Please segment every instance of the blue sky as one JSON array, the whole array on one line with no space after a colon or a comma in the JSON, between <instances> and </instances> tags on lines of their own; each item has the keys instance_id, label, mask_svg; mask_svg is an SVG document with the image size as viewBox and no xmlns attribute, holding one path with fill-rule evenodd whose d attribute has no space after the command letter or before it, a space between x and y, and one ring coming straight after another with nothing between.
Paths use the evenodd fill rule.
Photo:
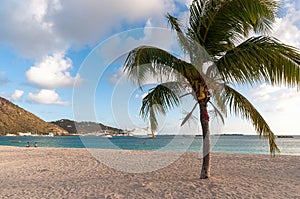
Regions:
<instances>
[{"instance_id":1,"label":"blue sky","mask_svg":"<svg viewBox=\"0 0 300 199\"><path fill-rule=\"evenodd\" d=\"M168 12L177 16L182 19L182 24L187 20L189 0L118 0L102 1L92 0L88 1L76 0L34 0L22 1L0 0L0 14L2 21L0 25L0 95L47 121L57 120L63 118L82 120L92 120L123 128L147 127L147 123L138 116L141 100L144 94L124 78L120 69L128 51L133 47L143 44L150 44L167 49L179 54L176 49L172 35L168 30L167 22L164 15ZM265 84L260 84L253 87L244 86L238 88L260 111L276 134L299 134L298 115L300 104L300 94L295 88L275 87ZM281 0L281 9L274 25L271 35L276 37L285 43L300 48L300 3L296 0ZM189 103L183 107L173 111L165 118L161 118L163 131L170 132L178 130L179 120L183 118L182 110L190 110L193 104ZM248 122L229 116L221 132L232 133L247 133L254 134L254 130Z\"/></svg>"}]
</instances>

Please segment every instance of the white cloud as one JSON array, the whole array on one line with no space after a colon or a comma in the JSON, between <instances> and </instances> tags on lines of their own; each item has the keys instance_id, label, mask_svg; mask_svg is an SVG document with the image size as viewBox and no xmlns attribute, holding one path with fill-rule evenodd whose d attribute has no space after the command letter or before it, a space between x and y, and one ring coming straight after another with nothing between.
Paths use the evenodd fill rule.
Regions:
<instances>
[{"instance_id":1,"label":"white cloud","mask_svg":"<svg viewBox=\"0 0 300 199\"><path fill-rule=\"evenodd\" d=\"M176 11L179 17L184 18L183 22L186 23L186 17L188 12L182 11L182 7L180 9L175 4L188 7L193 0L93 0L86 1L78 0L34 0L20 1L2 0L0 10L2 22L0 24L0 43L9 44L24 56L39 58L60 51L65 51L71 47L80 47L88 45L93 45L109 35L114 31L122 30L126 27L140 27L146 20L151 19L151 26L162 27L166 27L166 20L164 16L167 12L173 13ZM273 35L286 43L300 46L300 38L299 29L296 24L300 16L299 2L296 1L284 0L282 5L288 10L288 14L283 18L278 18L275 23Z\"/></svg>"},{"instance_id":2,"label":"white cloud","mask_svg":"<svg viewBox=\"0 0 300 199\"><path fill-rule=\"evenodd\" d=\"M278 105L277 106L270 108L268 108L264 111L268 113L280 112L284 111L284 108Z\"/></svg>"},{"instance_id":3,"label":"white cloud","mask_svg":"<svg viewBox=\"0 0 300 199\"><path fill-rule=\"evenodd\" d=\"M150 18L157 19L158 23L163 17L166 12L175 9L173 0L100 0L102 1L94 0L87 1L75 0L65 0L60 2L62 9L51 9L47 16L48 19L51 20L54 25L54 29L59 32L62 37L77 45L81 45L92 44L102 36L111 33L111 29L120 29L123 22L134 23L142 22Z\"/></svg>"},{"instance_id":4,"label":"white cloud","mask_svg":"<svg viewBox=\"0 0 300 199\"><path fill-rule=\"evenodd\" d=\"M263 102L271 100L271 96L267 94L268 95L265 95L258 97L253 100L256 102Z\"/></svg>"},{"instance_id":5,"label":"white cloud","mask_svg":"<svg viewBox=\"0 0 300 199\"><path fill-rule=\"evenodd\" d=\"M158 26L165 25L166 21L164 15L167 12L171 12L175 10L175 5L174 0L101 0L91 0L87 1L77 0L36 0L20 1L2 0L0 11L2 21L0 25L1 32L0 35L0 43L4 43L10 45L24 56L38 58L45 55L52 54L59 51L64 51L74 46L80 47L88 45L93 45L97 42L110 34L114 31L122 30L125 24L134 25L134 27L150 18L153 20L153 25Z\"/></svg>"},{"instance_id":6,"label":"white cloud","mask_svg":"<svg viewBox=\"0 0 300 199\"><path fill-rule=\"evenodd\" d=\"M0 43L4 43L9 45L16 49L21 55L28 57L40 57L46 54L65 49L67 45L63 38L58 35L56 31L53 30L53 25L51 21L49 22L45 21L45 16L48 9L48 4L49 4L47 0L38 0L18 1L2 0L0 10L1 17L0 30L1 28L0 37Z\"/></svg>"},{"instance_id":7,"label":"white cloud","mask_svg":"<svg viewBox=\"0 0 300 199\"><path fill-rule=\"evenodd\" d=\"M280 90L281 88L276 86L272 86L265 83L261 84L258 88L253 90L251 93L253 96L257 96L262 97L269 96L269 94L272 94Z\"/></svg>"},{"instance_id":8,"label":"white cloud","mask_svg":"<svg viewBox=\"0 0 300 199\"><path fill-rule=\"evenodd\" d=\"M46 56L42 61L37 63L33 66L26 72L26 76L29 81L36 84L41 87L50 89L59 88L73 87L75 80L79 83L81 79L79 75L75 76L77 77L72 77L69 71L68 73L68 71L72 66L72 62L69 58L65 58L63 53L57 53L52 56Z\"/></svg>"},{"instance_id":9,"label":"white cloud","mask_svg":"<svg viewBox=\"0 0 300 199\"><path fill-rule=\"evenodd\" d=\"M28 95L28 101L37 102L35 103L44 104L48 104L65 105L69 105L69 102L63 101L62 102L59 96L55 91L55 90L42 89L37 93L36 94L30 93Z\"/></svg>"},{"instance_id":10,"label":"white cloud","mask_svg":"<svg viewBox=\"0 0 300 199\"><path fill-rule=\"evenodd\" d=\"M265 84L260 85L257 89L252 90L251 93L254 98L254 101L257 102L261 103L265 109L266 112L283 111L286 107L291 105L294 106L298 103L300 102L300 92L298 92L296 88L288 88L283 86L279 87L269 85L264 83ZM271 107L273 108L268 108Z\"/></svg>"},{"instance_id":11,"label":"white cloud","mask_svg":"<svg viewBox=\"0 0 300 199\"><path fill-rule=\"evenodd\" d=\"M297 7L297 1L284 0L281 2L282 7L286 10L286 14L284 17L280 18L276 18L276 20L274 24L273 25L273 31L272 36L276 37L277 38L284 43L290 45L300 48L300 30L299 26L300 18L300 8L299 3Z\"/></svg>"},{"instance_id":12,"label":"white cloud","mask_svg":"<svg viewBox=\"0 0 300 199\"><path fill-rule=\"evenodd\" d=\"M11 97L11 99L15 101L19 101L22 97L24 93L24 91L22 90L15 90Z\"/></svg>"}]
</instances>

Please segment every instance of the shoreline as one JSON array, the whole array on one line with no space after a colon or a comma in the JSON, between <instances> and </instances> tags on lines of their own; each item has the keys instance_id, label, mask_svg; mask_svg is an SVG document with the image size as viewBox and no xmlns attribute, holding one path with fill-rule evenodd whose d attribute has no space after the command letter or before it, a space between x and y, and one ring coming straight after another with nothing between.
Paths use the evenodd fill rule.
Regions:
<instances>
[{"instance_id":1,"label":"shoreline","mask_svg":"<svg viewBox=\"0 0 300 199\"><path fill-rule=\"evenodd\" d=\"M87 149L79 148L31 148L7 146L0 146L1 171L0 176L1 185L0 190L0 198L18 198L22 197L31 198L134 198L253 198L295 198L300 197L300 156L280 155L274 158L269 155L212 153L211 179L199 180L202 161L197 152L186 152L180 158L166 166L150 172L134 173L123 172L95 159ZM123 155L148 154L144 151L128 151L97 149L106 157L116 157ZM167 152L160 152L164 159L173 153ZM144 168L141 163L134 166ZM150 161L155 162L156 158Z\"/></svg>"},{"instance_id":2,"label":"shoreline","mask_svg":"<svg viewBox=\"0 0 300 199\"><path fill-rule=\"evenodd\" d=\"M202 150L198 152L194 151L183 151L163 150L154 150L156 149L150 150L146 150L141 149L137 150L133 149L118 149L98 148L91 148L83 147L79 148L71 147L46 147L40 146L36 147L32 146L28 148L25 146L14 146L0 145L0 151L1 153L1 148L9 147L12 148L23 148L29 150L34 148L35 149L68 149L72 150L74 149L91 150L96 150L115 151L126 151L130 152L134 151L141 152L151 152L156 151L168 153L172 153L172 152L176 153L180 153L184 154L185 153L189 153L202 154ZM220 155L224 154L225 155L248 155L269 156L273 159L273 155L265 153L242 153L222 152L216 152L212 151L211 154L215 154ZM300 157L300 154L288 154L276 153L275 156L275 158L279 156L291 156Z\"/></svg>"},{"instance_id":3,"label":"shoreline","mask_svg":"<svg viewBox=\"0 0 300 199\"><path fill-rule=\"evenodd\" d=\"M56 149L79 150L87 150L85 151L94 150L99 150L116 152L120 151L129 152L143 152L141 153L148 152L152 152L156 151L164 153L178 153L185 154L183 153L199 154L197 155L202 154L202 150L198 152L192 151L182 151L162 150L146 150L141 149L137 150L133 149L118 149L98 148L90 148L84 147L80 148L70 147L46 147L40 146L36 147L32 146L28 148L25 146L12 146L0 145L0 153L3 147L4 148L10 148L15 149L13 148L28 150L32 149L36 150L41 149L52 149L56 150ZM224 154L225 155L232 155L251 156L251 155L258 156L268 156L271 158L275 158L279 156L292 156L299 157L300 155L294 155L286 154L276 153L274 157L270 154L258 153L241 153L221 152L216 152L212 151L211 154L220 155Z\"/></svg>"}]
</instances>

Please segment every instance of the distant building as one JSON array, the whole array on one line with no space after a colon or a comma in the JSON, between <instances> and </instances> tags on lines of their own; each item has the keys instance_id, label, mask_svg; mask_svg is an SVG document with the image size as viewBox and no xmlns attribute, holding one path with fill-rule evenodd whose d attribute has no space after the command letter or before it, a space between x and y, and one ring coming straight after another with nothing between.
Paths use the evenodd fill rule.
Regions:
<instances>
[{"instance_id":1,"label":"distant building","mask_svg":"<svg viewBox=\"0 0 300 199\"><path fill-rule=\"evenodd\" d=\"M20 136L31 136L31 132L24 133L20 132L16 133Z\"/></svg>"},{"instance_id":2,"label":"distant building","mask_svg":"<svg viewBox=\"0 0 300 199\"><path fill-rule=\"evenodd\" d=\"M16 134L7 133L6 136L16 136Z\"/></svg>"}]
</instances>

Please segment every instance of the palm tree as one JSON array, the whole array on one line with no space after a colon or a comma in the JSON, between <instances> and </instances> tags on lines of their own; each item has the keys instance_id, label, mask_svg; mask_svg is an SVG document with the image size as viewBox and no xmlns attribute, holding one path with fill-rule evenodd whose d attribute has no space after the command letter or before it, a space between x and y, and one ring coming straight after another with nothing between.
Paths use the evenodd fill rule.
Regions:
<instances>
[{"instance_id":1,"label":"palm tree","mask_svg":"<svg viewBox=\"0 0 300 199\"><path fill-rule=\"evenodd\" d=\"M277 2L272 0L194 0L190 7L190 14L188 27L182 28L178 19L167 13L167 17L172 29L176 31L180 45L184 51L189 57L189 61L183 60L159 48L148 46L142 46L132 50L127 57L124 69L135 83L141 86L148 75L159 75L174 74L171 82L162 82L149 91L143 101L140 113L144 118L149 118L152 132L156 131L158 123L156 117L160 113L164 114L169 110L180 104L180 98L185 90L191 93L200 109L200 120L203 136L203 163L200 178L210 178L210 142L209 117L207 111L207 105L213 99L215 106L227 116L227 111L250 121L259 135L269 139L270 154L280 151L276 144L274 134L264 119L254 106L240 93L233 87L236 85L247 84L251 85L262 82L267 82L273 85L300 86L300 57L299 50L291 46L286 45L274 38L266 35L271 31L271 26L274 21L276 12L279 6ZM212 69L207 69L206 74L202 72L206 62L212 62L219 73L216 85L222 85L222 90L212 89L208 80L212 75ZM194 107L184 120L183 125L191 115ZM256 35L247 39L252 31ZM209 56L209 61L204 55L204 50Z\"/></svg>"}]
</instances>

